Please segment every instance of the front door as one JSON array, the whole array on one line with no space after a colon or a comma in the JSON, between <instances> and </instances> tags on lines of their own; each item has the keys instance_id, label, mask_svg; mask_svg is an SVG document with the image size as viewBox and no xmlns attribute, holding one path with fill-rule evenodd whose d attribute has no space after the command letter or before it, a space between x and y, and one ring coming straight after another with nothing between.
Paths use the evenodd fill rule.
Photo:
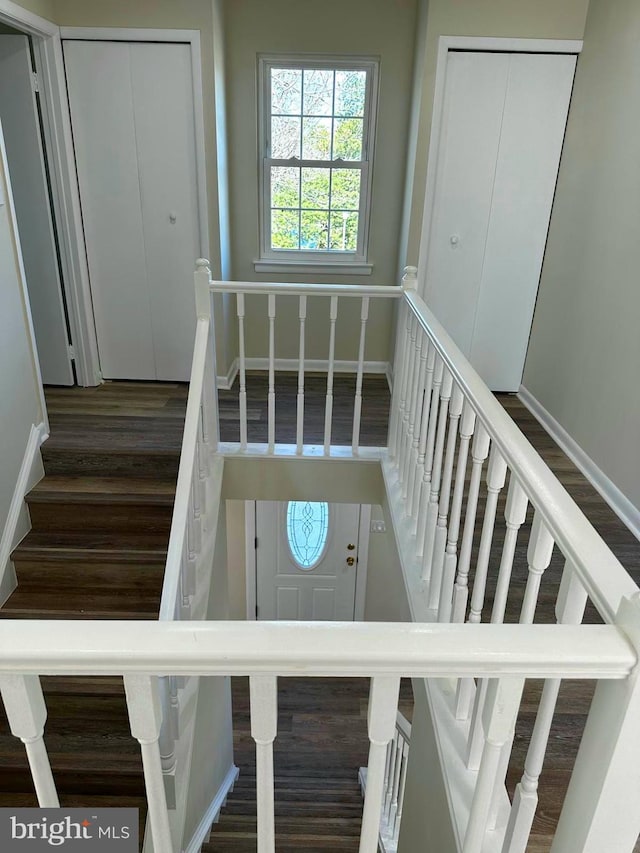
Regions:
<instances>
[{"instance_id":1,"label":"front door","mask_svg":"<svg viewBox=\"0 0 640 853\"><path fill-rule=\"evenodd\" d=\"M258 501L256 505L256 527L257 541L256 558L258 618L262 620L293 620L352 621L354 616L360 511L359 505L303 501L276 502Z\"/></svg>"}]
</instances>

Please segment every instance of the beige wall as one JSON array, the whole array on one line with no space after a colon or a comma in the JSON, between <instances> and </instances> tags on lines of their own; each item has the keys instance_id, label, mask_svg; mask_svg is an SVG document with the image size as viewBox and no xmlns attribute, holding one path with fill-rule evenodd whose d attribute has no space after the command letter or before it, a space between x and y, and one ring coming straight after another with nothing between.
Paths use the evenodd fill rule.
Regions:
<instances>
[{"instance_id":1,"label":"beige wall","mask_svg":"<svg viewBox=\"0 0 640 853\"><path fill-rule=\"evenodd\" d=\"M323 5L295 0L232 0L226 4L226 17L231 193L233 278L242 280L273 279L273 275L256 275L252 262L258 253L258 177L256 78L257 53L308 52L379 56L381 61L378 124L376 141L369 251L375 269L370 277L279 275L279 281L333 281L380 284L395 284L409 109L416 6L414 0L399 3L394 0L328 0ZM388 360L391 318L389 307L373 305L366 358L373 360ZM337 334L337 358L356 359L359 305L344 305L343 330ZM328 342L326 306L311 308L308 330L309 358L326 358ZM267 356L265 313L248 307L248 355ZM287 335L279 334L277 357L295 358L297 313L291 304L282 306L282 329L287 328Z\"/></svg>"},{"instance_id":2,"label":"beige wall","mask_svg":"<svg viewBox=\"0 0 640 853\"><path fill-rule=\"evenodd\" d=\"M408 234L407 263L417 265L421 229L432 113L438 43L440 35L533 38L582 39L589 0L537 0L533 2L529 0L428 0L426 48L420 105L419 130L411 199L411 214Z\"/></svg>"},{"instance_id":3,"label":"beige wall","mask_svg":"<svg viewBox=\"0 0 640 853\"><path fill-rule=\"evenodd\" d=\"M4 203L0 205L0 366L0 506L0 538L5 526L10 505L32 426L43 422L44 416L41 404L40 389L33 344L24 296L18 245L9 207L9 191L4 168L4 149L0 133L0 198Z\"/></svg>"},{"instance_id":4,"label":"beige wall","mask_svg":"<svg viewBox=\"0 0 640 853\"><path fill-rule=\"evenodd\" d=\"M633 503L640 508L640 472L637 437L640 420L640 335L637 330L640 311L638 223L640 219L640 164L637 141L640 134L640 118L636 106L640 98L640 7L636 0L591 0L585 35L584 51L579 61L541 282L523 383Z\"/></svg>"},{"instance_id":5,"label":"beige wall","mask_svg":"<svg viewBox=\"0 0 640 853\"><path fill-rule=\"evenodd\" d=\"M55 0L14 0L18 5L33 13L55 22Z\"/></svg>"},{"instance_id":6,"label":"beige wall","mask_svg":"<svg viewBox=\"0 0 640 853\"><path fill-rule=\"evenodd\" d=\"M386 621L397 622L411 621L411 614L399 556L396 546L388 510L380 506L372 506L372 521L386 519L386 532L374 532L370 533L368 566L364 621L384 622Z\"/></svg>"}]
</instances>

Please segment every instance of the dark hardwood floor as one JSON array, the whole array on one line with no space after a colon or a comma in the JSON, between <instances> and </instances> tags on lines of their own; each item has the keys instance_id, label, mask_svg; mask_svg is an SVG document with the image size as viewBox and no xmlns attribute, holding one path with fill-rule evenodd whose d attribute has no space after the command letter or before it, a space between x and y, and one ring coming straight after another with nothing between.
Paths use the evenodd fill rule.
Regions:
<instances>
[{"instance_id":1,"label":"dark hardwood floor","mask_svg":"<svg viewBox=\"0 0 640 853\"><path fill-rule=\"evenodd\" d=\"M186 402L186 385L161 383L112 382L95 389L46 389L52 435L43 448L46 476L28 497L34 528L13 554L20 586L0 611L3 618L154 618L157 613ZM280 687L281 725L276 750L279 849L295 850L350 849L357 832L360 803L355 774L366 758L365 681L283 681ZM49 710L46 739L64 805L120 804L144 807L138 745L130 738L120 679L43 679ZM591 685L576 682L563 684L540 788L540 807L528 850L532 853L548 850L589 706ZM636 580L640 577L640 545L516 398L501 394L502 403ZM249 737L246 682L239 678L234 685L236 756L242 776L206 851L255 850L253 747ZM3 710L0 714L0 806L34 805L35 800L22 746L10 736ZM361 444L385 444L389 398L386 379L374 375L365 379ZM521 708L508 781L511 792L520 777L541 688L540 682L529 682ZM319 443L323 439L325 378L307 376L305 406L305 443ZM264 374L247 376L249 441L266 441L267 384ZM296 375L283 373L278 377L277 441L295 442ZM333 443L350 444L354 377L336 376ZM526 578L526 539L531 513L520 535L507 620L517 620ZM536 620L553 621L553 604L563 560L556 552L543 582ZM232 442L239 437L237 383L232 391L220 393L221 438ZM497 522L490 565L497 566L504 528ZM335 796L345 805L337 823L319 818L319 803L336 819ZM484 617L490 613L494 578L490 574ZM477 512L480 526L484 499ZM587 619L598 618L591 608Z\"/></svg>"}]
</instances>

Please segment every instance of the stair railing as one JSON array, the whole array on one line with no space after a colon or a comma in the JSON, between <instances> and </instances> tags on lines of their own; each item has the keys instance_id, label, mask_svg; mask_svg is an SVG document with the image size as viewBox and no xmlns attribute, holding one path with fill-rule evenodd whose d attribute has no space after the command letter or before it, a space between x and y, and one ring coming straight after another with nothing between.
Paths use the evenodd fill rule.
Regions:
<instances>
[{"instance_id":1,"label":"stair railing","mask_svg":"<svg viewBox=\"0 0 640 853\"><path fill-rule=\"evenodd\" d=\"M277 677L366 677L371 679L368 720L370 746L359 853L376 853L383 812L388 750L396 731L400 678L489 678L483 717L486 741L463 849L467 853L481 850L485 836L484 824L492 802L504 746L510 743L525 677L597 679L596 698L585 737L579 784L594 808L589 821L601 833L611 828L610 799L612 786L636 772L636 753L626 747L636 744L640 686L637 679L638 653L618 626L374 623L158 622L81 622L0 620L0 688L13 733L28 743L42 740L46 711L38 676L123 675L132 734L141 745L154 853L176 853L178 846L172 839L162 774L159 739L162 713L158 680L164 677L243 675L250 678L251 732L256 744L258 792L258 853L275 853L273 743L277 735ZM43 746L28 754L41 806L56 804ZM553 853L598 849L566 836ZM637 624L640 599L627 603L620 625ZM637 820L637 815L615 815L617 837ZM606 758L606 771L593 772L596 759L601 762ZM616 699L615 714L603 712L603 707L611 709Z\"/></svg>"}]
</instances>

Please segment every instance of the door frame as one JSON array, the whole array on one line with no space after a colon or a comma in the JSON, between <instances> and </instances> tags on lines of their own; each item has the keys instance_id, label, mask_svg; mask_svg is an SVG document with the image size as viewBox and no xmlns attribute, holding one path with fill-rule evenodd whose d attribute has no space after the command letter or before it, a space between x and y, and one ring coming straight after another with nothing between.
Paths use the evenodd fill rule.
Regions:
<instances>
[{"instance_id":1,"label":"door frame","mask_svg":"<svg viewBox=\"0 0 640 853\"><path fill-rule=\"evenodd\" d=\"M78 384L87 386L100 384L101 380L86 257L71 131L59 27L50 21L32 13L9 0L0 0L0 21L32 37L42 113L45 156L49 168L52 202L63 276L62 287L66 302ZM28 294L24 294L28 305Z\"/></svg>"},{"instance_id":2,"label":"door frame","mask_svg":"<svg viewBox=\"0 0 640 853\"><path fill-rule=\"evenodd\" d=\"M256 621L257 605L257 575L256 522L257 500L246 500L244 504L245 516L245 566L246 588L246 620L251 621ZM358 557L354 603L354 621L364 621L371 518L371 505L361 503L357 548Z\"/></svg>"},{"instance_id":3,"label":"door frame","mask_svg":"<svg viewBox=\"0 0 640 853\"><path fill-rule=\"evenodd\" d=\"M583 40L530 39L459 36L439 36L438 49L426 178L425 191L418 262L418 291L424 297L426 290L426 270L434 211L436 180L438 170L448 55L449 51L487 52L558 54L556 53L577 55L582 52Z\"/></svg>"}]
</instances>

